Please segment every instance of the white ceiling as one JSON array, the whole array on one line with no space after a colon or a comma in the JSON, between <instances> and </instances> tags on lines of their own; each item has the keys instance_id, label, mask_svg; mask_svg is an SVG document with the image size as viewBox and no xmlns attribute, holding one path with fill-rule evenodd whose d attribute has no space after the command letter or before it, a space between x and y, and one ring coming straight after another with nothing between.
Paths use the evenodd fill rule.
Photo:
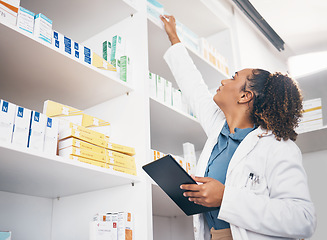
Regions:
<instances>
[{"instance_id":1,"label":"white ceiling","mask_svg":"<svg viewBox=\"0 0 327 240\"><path fill-rule=\"evenodd\" d=\"M268 23L284 41L287 48L292 51L294 55L302 54L319 51L327 51L327 0L250 0L251 3Z\"/></svg>"}]
</instances>

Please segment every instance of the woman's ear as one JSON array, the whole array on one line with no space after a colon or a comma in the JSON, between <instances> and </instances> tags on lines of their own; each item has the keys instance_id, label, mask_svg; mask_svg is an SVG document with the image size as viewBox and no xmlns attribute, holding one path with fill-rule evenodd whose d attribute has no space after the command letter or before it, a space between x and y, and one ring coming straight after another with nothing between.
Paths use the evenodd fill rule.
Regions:
<instances>
[{"instance_id":1,"label":"woman's ear","mask_svg":"<svg viewBox=\"0 0 327 240\"><path fill-rule=\"evenodd\" d=\"M242 104L240 103L247 103L251 102L254 97L254 93L251 91L244 91L241 96L238 102L238 103Z\"/></svg>"}]
</instances>

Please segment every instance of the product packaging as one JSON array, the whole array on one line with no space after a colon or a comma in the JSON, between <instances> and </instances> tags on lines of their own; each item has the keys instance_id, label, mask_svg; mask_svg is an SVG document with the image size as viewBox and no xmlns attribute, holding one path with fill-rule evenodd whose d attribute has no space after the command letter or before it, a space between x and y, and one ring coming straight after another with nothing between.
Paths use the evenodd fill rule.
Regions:
<instances>
[{"instance_id":1,"label":"product packaging","mask_svg":"<svg viewBox=\"0 0 327 240\"><path fill-rule=\"evenodd\" d=\"M12 144L19 147L23 148L27 148L29 135L31 116L32 111L28 109L18 106L16 108L14 126L12 138Z\"/></svg>"},{"instance_id":2,"label":"product packaging","mask_svg":"<svg viewBox=\"0 0 327 240\"><path fill-rule=\"evenodd\" d=\"M164 103L164 93L165 83L165 79L161 77L158 75L156 75L156 90L158 102L159 101L163 103Z\"/></svg>"},{"instance_id":3,"label":"product packaging","mask_svg":"<svg viewBox=\"0 0 327 240\"><path fill-rule=\"evenodd\" d=\"M32 111L30 129L29 139L28 144L28 148L41 152L43 152L45 135L46 123L46 119L47 121L46 115L43 114L35 111Z\"/></svg>"},{"instance_id":4,"label":"product packaging","mask_svg":"<svg viewBox=\"0 0 327 240\"><path fill-rule=\"evenodd\" d=\"M52 45L56 48L61 51L64 51L64 36L62 34L55 30L53 30L52 43Z\"/></svg>"},{"instance_id":5,"label":"product packaging","mask_svg":"<svg viewBox=\"0 0 327 240\"><path fill-rule=\"evenodd\" d=\"M110 59L111 61L116 60L114 59L120 60L120 57L126 55L126 42L125 37L123 37L119 35L115 35L114 37L113 35L112 42L111 59Z\"/></svg>"},{"instance_id":6,"label":"product packaging","mask_svg":"<svg viewBox=\"0 0 327 240\"><path fill-rule=\"evenodd\" d=\"M118 215L118 240L133 240L133 218L132 213L128 212L119 212Z\"/></svg>"},{"instance_id":7,"label":"product packaging","mask_svg":"<svg viewBox=\"0 0 327 240\"><path fill-rule=\"evenodd\" d=\"M0 114L0 143L10 144L12 139L13 130L15 117L16 105L14 104L0 99L0 107L1 105Z\"/></svg>"},{"instance_id":8,"label":"product packaging","mask_svg":"<svg viewBox=\"0 0 327 240\"><path fill-rule=\"evenodd\" d=\"M17 16L20 4L20 0L3 0L1 1L0 2L0 20L1 20L15 26L17 21Z\"/></svg>"},{"instance_id":9,"label":"product packaging","mask_svg":"<svg viewBox=\"0 0 327 240\"><path fill-rule=\"evenodd\" d=\"M17 27L23 30L32 34L33 34L34 30L34 22L35 14L32 12L22 7L19 7L18 15L17 20Z\"/></svg>"},{"instance_id":10,"label":"product packaging","mask_svg":"<svg viewBox=\"0 0 327 240\"><path fill-rule=\"evenodd\" d=\"M126 56L121 56L120 59L120 80L124 81L125 82L131 82L132 73L131 62L130 57Z\"/></svg>"},{"instance_id":11,"label":"product packaging","mask_svg":"<svg viewBox=\"0 0 327 240\"><path fill-rule=\"evenodd\" d=\"M46 122L45 136L44 143L44 147L43 151L51 155L56 155L57 151L58 138L59 126L59 120L54 118L51 118L47 117Z\"/></svg>"},{"instance_id":12,"label":"product packaging","mask_svg":"<svg viewBox=\"0 0 327 240\"><path fill-rule=\"evenodd\" d=\"M165 79L164 82L164 100L165 104L169 105L167 106L172 106L172 83L169 81Z\"/></svg>"},{"instance_id":13,"label":"product packaging","mask_svg":"<svg viewBox=\"0 0 327 240\"><path fill-rule=\"evenodd\" d=\"M52 20L51 20L41 13L40 13L35 16L34 34L36 37L41 39L51 44L52 40L52 32L53 34L52 27Z\"/></svg>"}]
</instances>

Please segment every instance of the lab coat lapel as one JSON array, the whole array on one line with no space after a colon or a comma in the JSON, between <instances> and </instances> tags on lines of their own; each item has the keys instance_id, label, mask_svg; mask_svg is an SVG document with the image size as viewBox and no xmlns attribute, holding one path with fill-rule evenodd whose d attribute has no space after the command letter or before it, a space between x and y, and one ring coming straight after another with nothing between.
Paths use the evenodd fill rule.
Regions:
<instances>
[{"instance_id":1,"label":"lab coat lapel","mask_svg":"<svg viewBox=\"0 0 327 240\"><path fill-rule=\"evenodd\" d=\"M240 144L233 155L233 156L228 167L226 178L228 177L228 176L238 164L239 163L249 154L258 142L259 139L261 134L264 133L263 129L259 127L259 128L256 129L248 134Z\"/></svg>"}]
</instances>

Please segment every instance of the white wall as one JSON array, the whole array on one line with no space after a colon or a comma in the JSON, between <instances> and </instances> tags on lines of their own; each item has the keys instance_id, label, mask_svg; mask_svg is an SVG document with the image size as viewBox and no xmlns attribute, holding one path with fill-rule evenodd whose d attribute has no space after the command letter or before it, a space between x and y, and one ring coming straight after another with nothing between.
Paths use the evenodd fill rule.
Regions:
<instances>
[{"instance_id":1,"label":"white wall","mask_svg":"<svg viewBox=\"0 0 327 240\"><path fill-rule=\"evenodd\" d=\"M308 153L303 155L303 164L306 170L308 176L308 180L311 196L313 201L315 205L317 217L317 228L311 240L319 240L326 239L327 233L327 205L326 182L325 178L327 170L327 150L323 151Z\"/></svg>"},{"instance_id":2,"label":"white wall","mask_svg":"<svg viewBox=\"0 0 327 240\"><path fill-rule=\"evenodd\" d=\"M279 71L280 72L286 73L287 69L287 63L285 57L269 42L265 39L264 35L259 32L246 16L237 9L236 8L234 14L236 37L237 45L239 54L236 60L236 69L251 68L261 68L273 72Z\"/></svg>"},{"instance_id":3,"label":"white wall","mask_svg":"<svg viewBox=\"0 0 327 240\"><path fill-rule=\"evenodd\" d=\"M183 216L169 217L157 216L153 216L153 240L187 240L194 239L193 228L193 220L192 216Z\"/></svg>"}]
</instances>

